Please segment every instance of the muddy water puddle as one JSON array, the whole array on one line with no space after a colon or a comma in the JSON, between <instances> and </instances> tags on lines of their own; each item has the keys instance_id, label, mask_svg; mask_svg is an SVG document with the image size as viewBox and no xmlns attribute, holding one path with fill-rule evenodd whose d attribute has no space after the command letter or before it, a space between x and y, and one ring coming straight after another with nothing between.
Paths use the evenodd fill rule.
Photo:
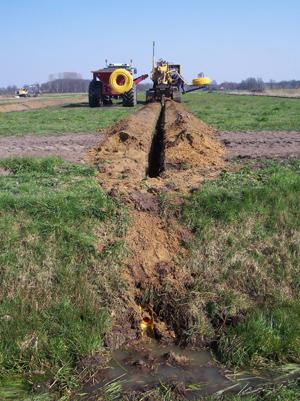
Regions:
<instances>
[{"instance_id":1,"label":"muddy water puddle","mask_svg":"<svg viewBox=\"0 0 300 401\"><path fill-rule=\"evenodd\" d=\"M81 392L83 396L80 401L95 401L108 394L112 394L117 389L113 399L122 401L124 394L133 392L142 393L161 387L169 387L181 400L197 400L201 397L213 395L221 395L227 393L243 395L251 395L273 386L285 384L300 377L300 366L296 364L290 364L279 367L273 367L233 373L225 370L219 366L209 351L203 350L184 349L174 345L165 346L152 339L140 345L121 349L113 352L108 367L99 371L90 382L85 385Z\"/></svg>"},{"instance_id":2,"label":"muddy water puddle","mask_svg":"<svg viewBox=\"0 0 300 401\"><path fill-rule=\"evenodd\" d=\"M114 351L108 368L102 371L100 374L101 379L95 384L86 385L82 392L90 394L86 399L91 400L95 399L113 384L120 384L122 388L122 394L131 391L144 392L153 389L162 385L166 385L172 387L188 400L192 400L196 399L201 395L213 394L220 389L230 386L232 382L226 378L221 369L217 366L209 351L203 350L199 350L183 349L174 345L168 346L163 346L154 341L138 348L131 348Z\"/></svg>"}]
</instances>

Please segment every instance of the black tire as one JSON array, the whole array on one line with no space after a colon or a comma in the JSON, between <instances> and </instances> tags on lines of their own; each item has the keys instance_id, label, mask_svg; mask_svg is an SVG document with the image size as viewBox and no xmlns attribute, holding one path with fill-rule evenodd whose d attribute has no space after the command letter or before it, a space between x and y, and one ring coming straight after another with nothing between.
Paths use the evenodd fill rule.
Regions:
<instances>
[{"instance_id":1,"label":"black tire","mask_svg":"<svg viewBox=\"0 0 300 401\"><path fill-rule=\"evenodd\" d=\"M179 103L181 103L181 92L176 88L174 88L173 91L172 99L176 102Z\"/></svg>"},{"instance_id":2,"label":"black tire","mask_svg":"<svg viewBox=\"0 0 300 401\"><path fill-rule=\"evenodd\" d=\"M123 94L122 99L123 97L123 106L126 107L134 107L137 103L137 97L136 86L134 85L130 91Z\"/></svg>"},{"instance_id":3,"label":"black tire","mask_svg":"<svg viewBox=\"0 0 300 401\"><path fill-rule=\"evenodd\" d=\"M88 95L89 99L89 106L92 107L98 107L102 106L103 102L102 101L102 84L101 82L96 80L92 80L89 85Z\"/></svg>"}]
</instances>

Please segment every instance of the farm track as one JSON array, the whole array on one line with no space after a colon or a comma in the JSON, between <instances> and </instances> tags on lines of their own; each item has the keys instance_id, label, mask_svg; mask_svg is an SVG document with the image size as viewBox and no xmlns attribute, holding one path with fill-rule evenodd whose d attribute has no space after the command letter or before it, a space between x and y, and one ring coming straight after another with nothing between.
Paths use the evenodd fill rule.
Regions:
<instances>
[{"instance_id":1,"label":"farm track","mask_svg":"<svg viewBox=\"0 0 300 401\"><path fill-rule=\"evenodd\" d=\"M81 134L76 133L76 134L38 136L28 135L20 137L0 137L0 158L19 157L40 157L59 156L70 162L80 162L89 148L93 146L102 139L105 138L100 134Z\"/></svg>"},{"instance_id":2,"label":"farm track","mask_svg":"<svg viewBox=\"0 0 300 401\"><path fill-rule=\"evenodd\" d=\"M283 131L276 131L272 132L268 131L254 132L249 131L243 132L231 132L225 131L218 134L219 139L226 147L227 154L229 159L234 157L251 159L262 158L285 158L300 157L300 132L291 131L287 132Z\"/></svg>"},{"instance_id":3,"label":"farm track","mask_svg":"<svg viewBox=\"0 0 300 401\"><path fill-rule=\"evenodd\" d=\"M86 100L86 95L76 95L74 96L66 96L58 98L52 97L42 97L44 96L33 98L28 98L8 99L6 102L5 99L1 99L0 106L0 113L3 113L19 111L24 111L41 109L49 107L60 106L66 105L79 104Z\"/></svg>"}]
</instances>

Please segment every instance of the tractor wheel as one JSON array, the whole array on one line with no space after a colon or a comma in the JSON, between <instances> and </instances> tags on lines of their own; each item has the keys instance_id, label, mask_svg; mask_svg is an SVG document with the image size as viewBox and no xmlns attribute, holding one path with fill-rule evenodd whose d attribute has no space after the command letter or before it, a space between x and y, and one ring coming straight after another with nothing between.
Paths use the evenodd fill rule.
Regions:
<instances>
[{"instance_id":1,"label":"tractor wheel","mask_svg":"<svg viewBox=\"0 0 300 401\"><path fill-rule=\"evenodd\" d=\"M181 103L181 93L177 88L173 90L173 94L172 98L175 102L180 103Z\"/></svg>"},{"instance_id":2,"label":"tractor wheel","mask_svg":"<svg viewBox=\"0 0 300 401\"><path fill-rule=\"evenodd\" d=\"M101 82L96 80L92 80L89 85L88 95L89 97L89 106L92 107L97 107L102 106L103 103L102 98L102 84Z\"/></svg>"},{"instance_id":3,"label":"tractor wheel","mask_svg":"<svg viewBox=\"0 0 300 401\"><path fill-rule=\"evenodd\" d=\"M127 92L122 95L123 101L123 106L126 107L134 107L137 103L137 97L136 86L134 85L131 90Z\"/></svg>"}]
</instances>

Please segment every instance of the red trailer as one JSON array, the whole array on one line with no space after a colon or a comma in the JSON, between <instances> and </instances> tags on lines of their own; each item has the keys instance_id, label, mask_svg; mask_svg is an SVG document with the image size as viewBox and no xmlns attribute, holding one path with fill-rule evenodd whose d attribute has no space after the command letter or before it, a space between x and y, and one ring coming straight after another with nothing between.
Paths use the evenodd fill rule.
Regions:
<instances>
[{"instance_id":1,"label":"red trailer","mask_svg":"<svg viewBox=\"0 0 300 401\"><path fill-rule=\"evenodd\" d=\"M112 103L112 99L122 98L123 106L128 107L136 106L137 101L136 86L149 76L147 74L134 78L134 76L137 72L137 69L128 64L108 64L105 68L94 71L92 71L93 79L90 83L89 88L89 103L90 107L98 107L104 105L108 105Z\"/></svg>"}]
</instances>

